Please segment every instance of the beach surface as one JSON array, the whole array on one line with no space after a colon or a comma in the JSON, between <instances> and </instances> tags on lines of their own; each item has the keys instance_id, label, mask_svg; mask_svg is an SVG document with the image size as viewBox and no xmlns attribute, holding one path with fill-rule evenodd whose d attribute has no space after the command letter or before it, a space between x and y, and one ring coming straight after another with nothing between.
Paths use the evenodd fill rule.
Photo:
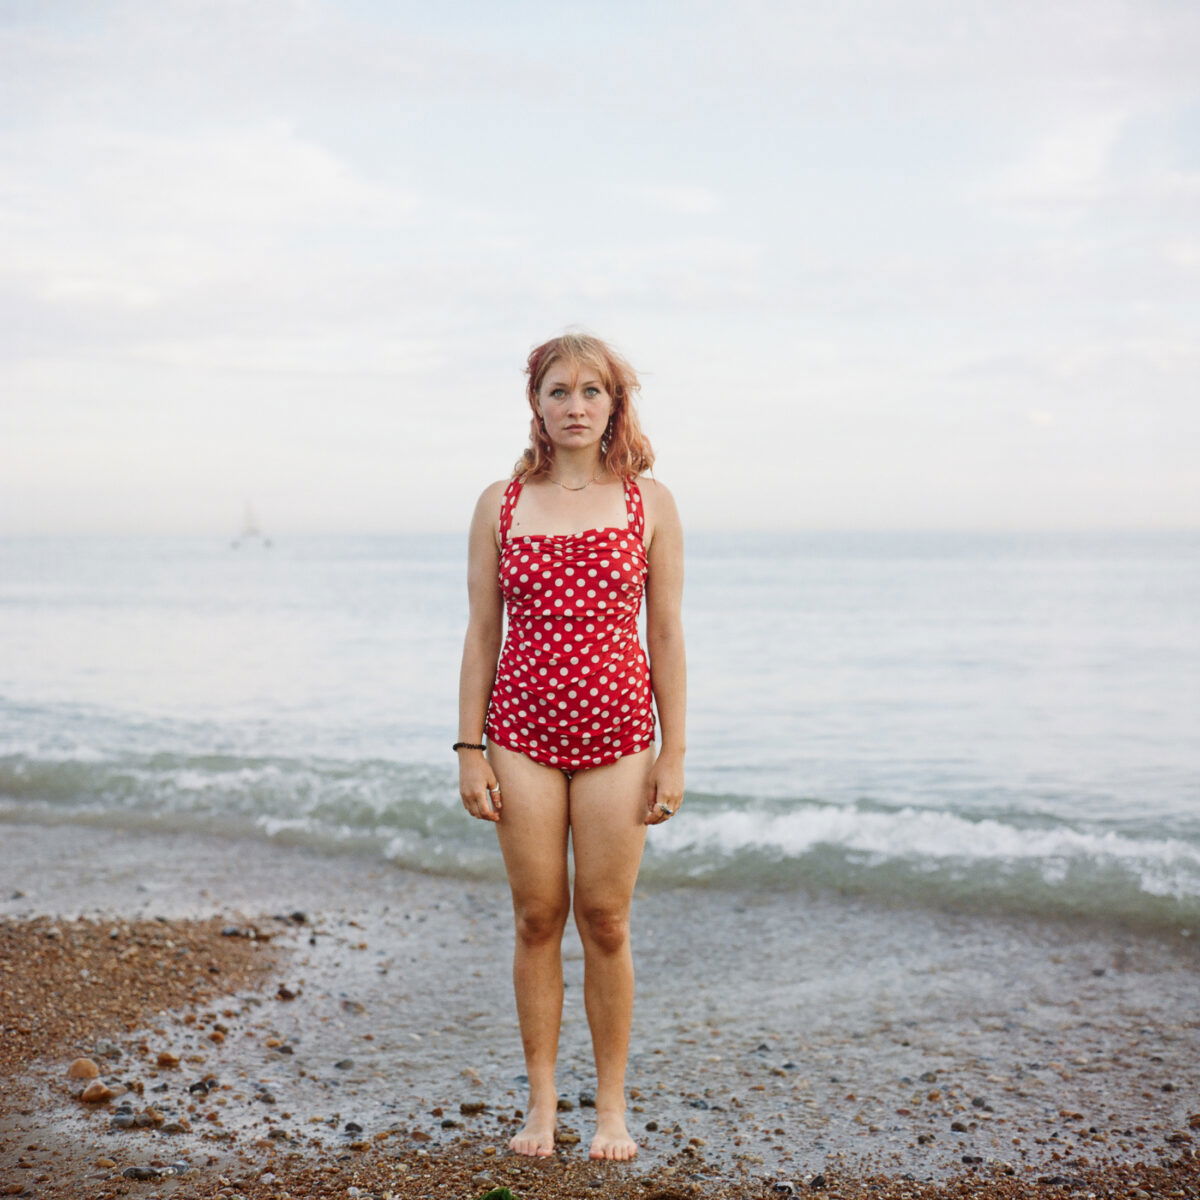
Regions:
<instances>
[{"instance_id":1,"label":"beach surface","mask_svg":"<svg viewBox=\"0 0 1200 1200\"><path fill-rule=\"evenodd\" d=\"M830 894L675 888L641 889L633 917L638 999L630 1067L630 1127L642 1149L634 1165L589 1162L591 1058L582 1001L582 954L571 928L565 942L567 986L560 1068L562 1145L553 1161L519 1160L506 1151L526 1097L510 981L511 919L504 885L421 874L369 857L210 837L17 822L1 824L0 1194L57 1197L475 1196L505 1185L521 1196L955 1196L959 1195L1200 1196L1200 1011L1197 939L1084 923L901 908ZM90 1059L111 1096L89 1102L78 1095L92 1080L67 1074L76 1059Z\"/></svg>"}]
</instances>

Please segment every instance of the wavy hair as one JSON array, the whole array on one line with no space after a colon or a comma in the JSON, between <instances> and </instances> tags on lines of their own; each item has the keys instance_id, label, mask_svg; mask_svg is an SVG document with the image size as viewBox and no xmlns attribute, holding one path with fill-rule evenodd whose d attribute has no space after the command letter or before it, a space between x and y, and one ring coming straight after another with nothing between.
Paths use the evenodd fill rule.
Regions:
<instances>
[{"instance_id":1,"label":"wavy hair","mask_svg":"<svg viewBox=\"0 0 1200 1200\"><path fill-rule=\"evenodd\" d=\"M532 411L529 446L515 464L514 475L527 481L547 475L553 466L553 446L539 417L536 406L537 394L550 368L557 363L565 363L579 370L585 367L595 370L613 402L612 411L600 444L600 461L603 468L622 479L637 475L651 468L655 456L649 440L641 430L634 404L634 397L640 390L640 383L631 365L605 342L589 334L567 333L539 345L530 353L527 363L527 397Z\"/></svg>"}]
</instances>

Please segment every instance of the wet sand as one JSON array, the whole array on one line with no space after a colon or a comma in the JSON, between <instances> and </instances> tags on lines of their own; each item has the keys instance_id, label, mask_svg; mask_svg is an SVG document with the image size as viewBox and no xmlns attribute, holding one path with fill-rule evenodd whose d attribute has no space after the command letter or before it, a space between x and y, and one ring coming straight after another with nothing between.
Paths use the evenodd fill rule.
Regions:
<instances>
[{"instance_id":1,"label":"wet sand","mask_svg":"<svg viewBox=\"0 0 1200 1200\"><path fill-rule=\"evenodd\" d=\"M498 1185L525 1196L902 1195L1200 1196L1194 1140L1200 1141L1200 966L1193 941L1080 925L886 908L842 897L678 889L640 892L633 922L639 993L630 1071L631 1123L642 1152L634 1165L589 1163L591 1077L578 939L567 933L567 996L560 1073L566 1142L548 1163L517 1159L505 1151L526 1097L508 973L512 926L502 885L412 874L371 859L323 856L285 846L66 826L0 824L4 962L0 985L0 1193L46 1196L340 1196L476 1196ZM114 1096L85 1104L66 1069L80 1055L93 1059ZM175 1162L184 1173L131 1180L128 1167L155 1173Z\"/></svg>"}]
</instances>

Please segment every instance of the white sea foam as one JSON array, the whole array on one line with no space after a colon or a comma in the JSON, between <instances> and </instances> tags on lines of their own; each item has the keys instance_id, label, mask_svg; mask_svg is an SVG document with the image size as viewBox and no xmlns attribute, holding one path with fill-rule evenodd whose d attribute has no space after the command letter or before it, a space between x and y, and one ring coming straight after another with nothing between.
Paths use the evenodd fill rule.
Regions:
<instances>
[{"instance_id":1,"label":"white sea foam","mask_svg":"<svg viewBox=\"0 0 1200 1200\"><path fill-rule=\"evenodd\" d=\"M906 807L890 811L866 810L857 807L807 804L785 813L746 809L691 813L657 832L656 849L674 855L696 852L725 858L739 851L757 851L773 858L799 858L825 846L866 857L868 866L902 860L919 869L935 870L950 865L1034 866L1049 884L1061 882L1072 867L1121 866L1134 875L1145 893L1179 898L1200 895L1200 848L1177 839L1135 839L1113 831L1087 831L1064 826L1023 827L991 818L972 820L947 811Z\"/></svg>"}]
</instances>

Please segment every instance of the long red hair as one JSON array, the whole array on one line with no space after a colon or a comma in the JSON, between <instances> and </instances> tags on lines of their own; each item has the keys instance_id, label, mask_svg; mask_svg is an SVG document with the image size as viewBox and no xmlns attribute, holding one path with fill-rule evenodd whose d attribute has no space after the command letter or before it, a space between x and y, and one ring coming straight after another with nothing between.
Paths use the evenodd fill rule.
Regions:
<instances>
[{"instance_id":1,"label":"long red hair","mask_svg":"<svg viewBox=\"0 0 1200 1200\"><path fill-rule=\"evenodd\" d=\"M539 345L530 353L527 363L527 397L532 411L529 446L515 465L514 476L528 480L547 475L553 466L553 446L541 423L536 406L537 394L551 366L564 362L577 370L588 367L596 372L613 402L612 412L601 442L600 461L602 468L622 479L637 475L651 468L655 457L650 442L641 429L634 405L634 397L640 390L640 383L631 365L605 342L589 334L567 333Z\"/></svg>"}]
</instances>

